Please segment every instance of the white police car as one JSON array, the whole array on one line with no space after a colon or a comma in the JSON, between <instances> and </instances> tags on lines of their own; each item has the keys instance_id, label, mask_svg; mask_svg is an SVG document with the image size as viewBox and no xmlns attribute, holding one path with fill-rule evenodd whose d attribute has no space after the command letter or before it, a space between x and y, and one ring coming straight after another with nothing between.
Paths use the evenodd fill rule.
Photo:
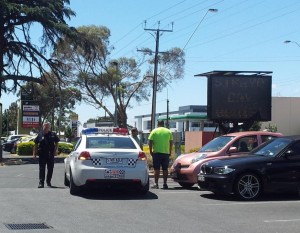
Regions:
<instances>
[{"instance_id":1,"label":"white police car","mask_svg":"<svg viewBox=\"0 0 300 233\"><path fill-rule=\"evenodd\" d=\"M141 149L134 139L128 134L128 130L123 128L110 128L95 127L82 130L82 135L75 146L74 151L72 151L64 161L65 169L64 184L70 187L70 193L73 195L78 193L81 188L90 186L103 187L122 187L126 188L131 187L137 190L141 194L146 194L149 190L149 171L146 154Z\"/></svg>"}]
</instances>

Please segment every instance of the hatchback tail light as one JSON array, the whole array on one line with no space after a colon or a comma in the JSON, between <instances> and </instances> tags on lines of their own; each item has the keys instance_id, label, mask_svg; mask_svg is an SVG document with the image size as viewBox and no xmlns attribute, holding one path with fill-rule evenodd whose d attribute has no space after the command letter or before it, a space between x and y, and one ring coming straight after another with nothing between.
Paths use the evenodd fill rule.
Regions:
<instances>
[{"instance_id":1,"label":"hatchback tail light","mask_svg":"<svg viewBox=\"0 0 300 233\"><path fill-rule=\"evenodd\" d=\"M140 151L138 157L139 160L147 160L147 158L146 154L142 151Z\"/></svg>"},{"instance_id":2,"label":"hatchback tail light","mask_svg":"<svg viewBox=\"0 0 300 233\"><path fill-rule=\"evenodd\" d=\"M91 157L89 152L88 151L85 151L81 152L78 158L78 160L91 160Z\"/></svg>"}]
</instances>

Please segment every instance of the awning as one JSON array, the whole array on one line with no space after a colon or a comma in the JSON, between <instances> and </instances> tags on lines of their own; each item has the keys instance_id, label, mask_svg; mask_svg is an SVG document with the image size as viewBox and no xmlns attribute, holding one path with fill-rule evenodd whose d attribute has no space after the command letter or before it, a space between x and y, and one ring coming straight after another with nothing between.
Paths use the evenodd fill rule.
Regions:
<instances>
[{"instance_id":1,"label":"awning","mask_svg":"<svg viewBox=\"0 0 300 233\"><path fill-rule=\"evenodd\" d=\"M173 115L169 116L169 121L184 121L189 120L198 121L207 120L207 114L205 113L186 113L188 114L180 115ZM166 121L167 120L167 116L163 115L165 116L159 116L158 120L162 120Z\"/></svg>"}]
</instances>

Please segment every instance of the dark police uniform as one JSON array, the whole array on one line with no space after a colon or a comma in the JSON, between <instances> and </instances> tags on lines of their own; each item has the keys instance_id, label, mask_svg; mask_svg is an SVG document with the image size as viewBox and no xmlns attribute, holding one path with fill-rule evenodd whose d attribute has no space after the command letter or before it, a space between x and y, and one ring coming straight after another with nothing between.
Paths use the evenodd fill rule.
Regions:
<instances>
[{"instance_id":1,"label":"dark police uniform","mask_svg":"<svg viewBox=\"0 0 300 233\"><path fill-rule=\"evenodd\" d=\"M47 184L51 184L52 174L53 174L54 162L55 146L59 141L59 139L55 133L50 131L46 134L45 135L43 131L41 131L35 139L34 141L36 145L37 144L39 160L39 177L40 183L44 184L45 178L45 174L46 164L47 166L47 176L46 180Z\"/></svg>"}]
</instances>

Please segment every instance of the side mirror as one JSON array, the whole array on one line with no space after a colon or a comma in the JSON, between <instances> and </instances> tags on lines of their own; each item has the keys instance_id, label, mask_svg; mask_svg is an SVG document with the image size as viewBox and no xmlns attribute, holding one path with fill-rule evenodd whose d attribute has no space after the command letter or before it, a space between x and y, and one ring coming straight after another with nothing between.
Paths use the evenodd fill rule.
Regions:
<instances>
[{"instance_id":1,"label":"side mirror","mask_svg":"<svg viewBox=\"0 0 300 233\"><path fill-rule=\"evenodd\" d=\"M294 152L291 150L289 150L285 152L284 157L289 157L294 155Z\"/></svg>"},{"instance_id":2,"label":"side mirror","mask_svg":"<svg viewBox=\"0 0 300 233\"><path fill-rule=\"evenodd\" d=\"M229 155L232 153L236 153L238 151L237 148L238 147L230 147L228 151Z\"/></svg>"}]
</instances>

